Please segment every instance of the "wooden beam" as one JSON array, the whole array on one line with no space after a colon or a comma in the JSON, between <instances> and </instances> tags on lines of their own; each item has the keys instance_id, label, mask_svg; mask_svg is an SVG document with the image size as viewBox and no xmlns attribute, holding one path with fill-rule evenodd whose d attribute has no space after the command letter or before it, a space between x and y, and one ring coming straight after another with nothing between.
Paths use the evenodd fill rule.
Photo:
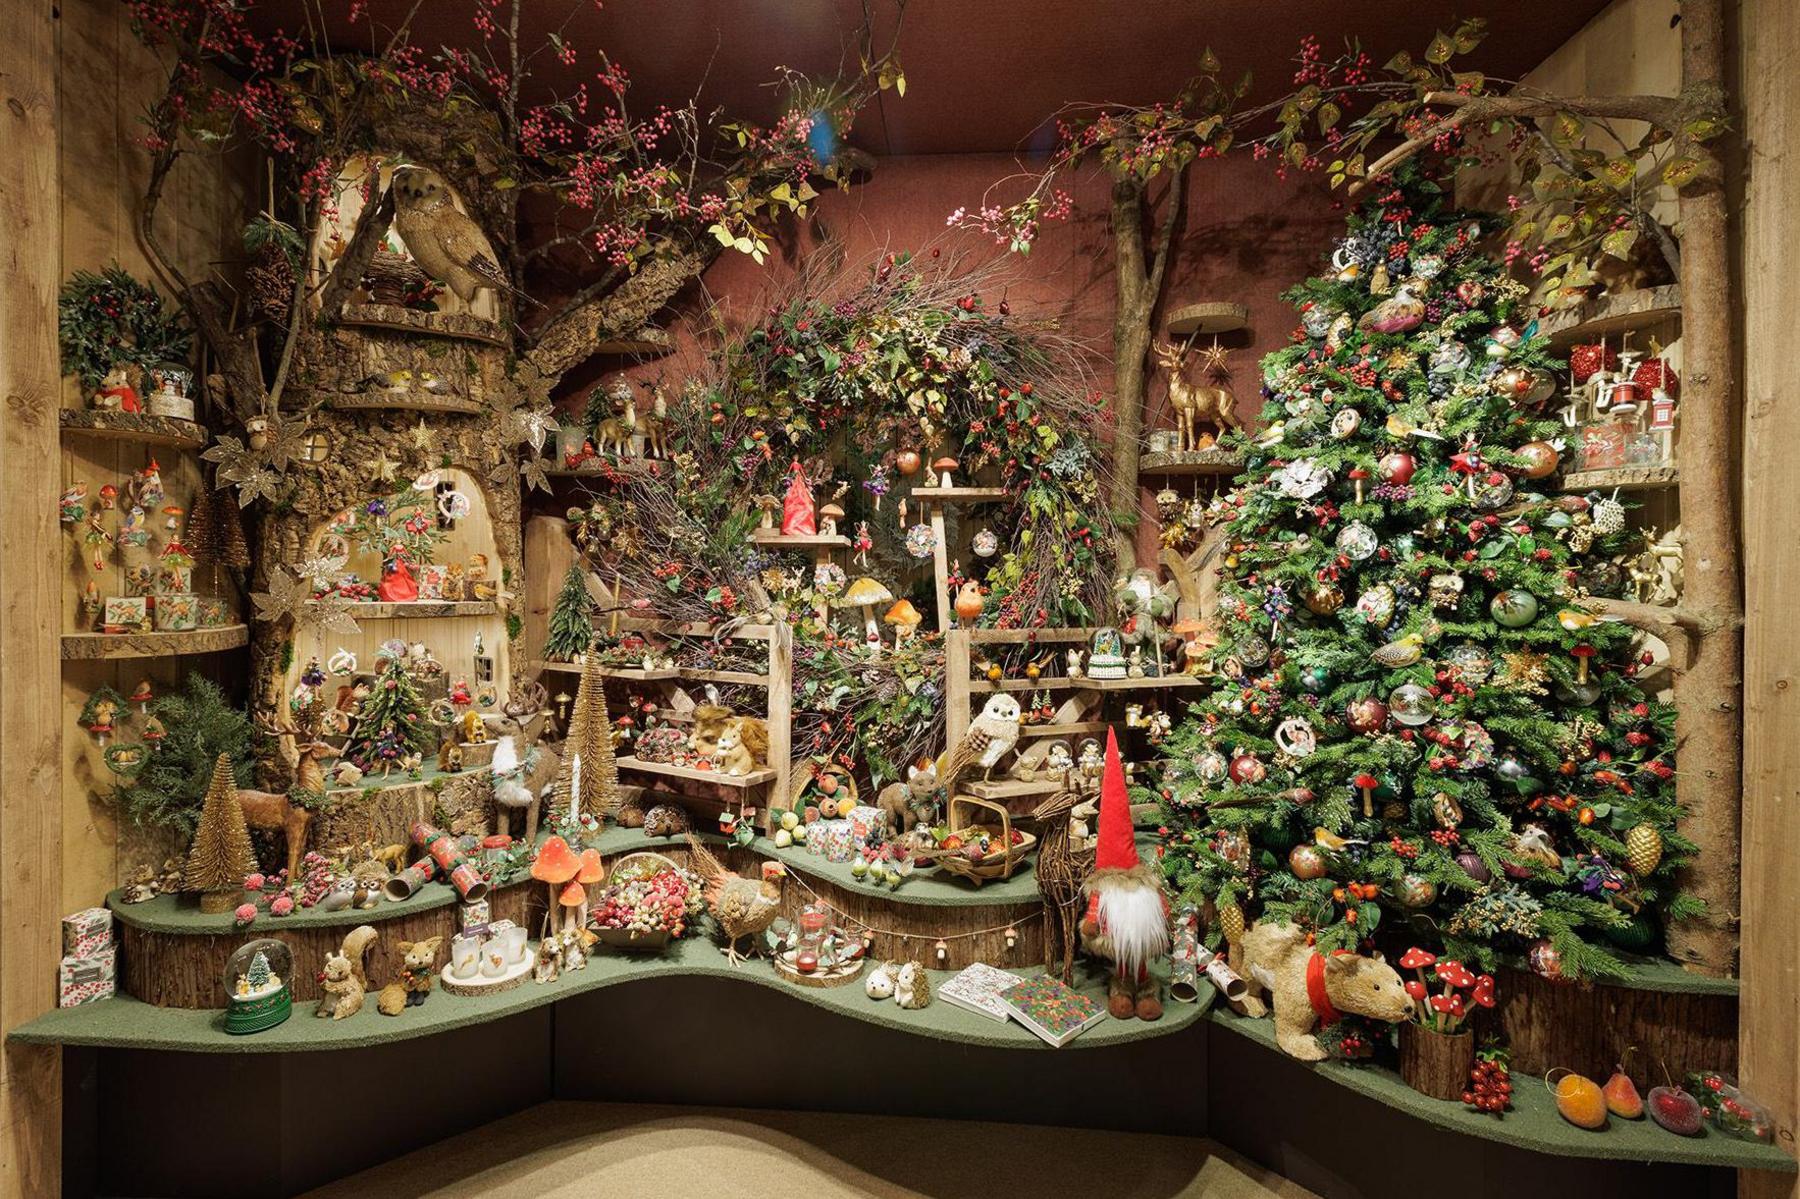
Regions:
<instances>
[{"instance_id":1,"label":"wooden beam","mask_svg":"<svg viewBox=\"0 0 1800 1199\"><path fill-rule=\"evenodd\" d=\"M0 859L0 1029L10 1029L51 1007L60 952L61 811L44 797L60 795L60 707L44 698L60 694L60 574L44 565L54 558L60 537L52 502L61 489L58 410L60 403L56 306L60 275L60 213L58 43L53 5L5 0L7 37L0 40L0 174L0 264L7 283L0 293L0 473L7 481L7 502L0 510L0 656L6 684L0 691ZM0 1068L0 1196L56 1195L61 1189L61 1059L56 1048L7 1046Z\"/></svg>"},{"instance_id":2,"label":"wooden beam","mask_svg":"<svg viewBox=\"0 0 1800 1199\"><path fill-rule=\"evenodd\" d=\"M1735 34L1747 168L1733 208L1742 214L1741 240L1743 343L1743 478L1757 483L1744 488L1745 612L1741 990L1738 1073L1746 1088L1772 1110L1778 1128L1792 1129L1800 1116L1800 880L1793 866L1793 847L1800 838L1800 664L1793 637L1794 597L1800 593L1800 507L1791 488L1767 485L1773 471L1785 470L1800 436L1800 362L1789 348L1800 291L1794 272L1761 270L1752 265L1787 260L1800 240L1800 209L1791 200L1800 183L1800 99L1787 66L1800 54L1800 5L1744 3L1739 10ZM1800 1194L1794 1175L1744 1171L1737 1192L1746 1199L1791 1199Z\"/></svg>"}]
</instances>

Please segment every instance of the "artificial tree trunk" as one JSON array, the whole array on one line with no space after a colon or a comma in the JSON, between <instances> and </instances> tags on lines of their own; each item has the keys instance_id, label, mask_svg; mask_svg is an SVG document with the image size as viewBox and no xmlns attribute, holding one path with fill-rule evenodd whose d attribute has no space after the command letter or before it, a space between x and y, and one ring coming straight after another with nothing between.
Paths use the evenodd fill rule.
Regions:
<instances>
[{"instance_id":1,"label":"artificial tree trunk","mask_svg":"<svg viewBox=\"0 0 1800 1199\"><path fill-rule=\"evenodd\" d=\"M1156 245L1146 260L1145 236L1147 184L1134 173L1116 173L1113 184L1110 216L1114 242L1117 297L1113 334L1116 421L1113 448L1113 475L1109 500L1119 524L1117 555L1119 572L1127 573L1136 567L1136 518L1139 508L1139 466L1148 359L1155 315L1182 206L1186 166L1172 169Z\"/></svg>"}]
</instances>

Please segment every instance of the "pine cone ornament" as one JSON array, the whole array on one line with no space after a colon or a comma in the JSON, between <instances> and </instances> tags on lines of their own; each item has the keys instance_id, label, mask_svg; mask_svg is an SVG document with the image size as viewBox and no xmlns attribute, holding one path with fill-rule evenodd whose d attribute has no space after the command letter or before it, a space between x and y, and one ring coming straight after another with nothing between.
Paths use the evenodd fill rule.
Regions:
<instances>
[{"instance_id":1,"label":"pine cone ornament","mask_svg":"<svg viewBox=\"0 0 1800 1199\"><path fill-rule=\"evenodd\" d=\"M1234 902L1221 904L1217 908L1217 921L1222 934L1228 944L1235 944L1243 938L1246 928L1244 913L1239 905Z\"/></svg>"},{"instance_id":2,"label":"pine cone ornament","mask_svg":"<svg viewBox=\"0 0 1800 1199\"><path fill-rule=\"evenodd\" d=\"M1652 873L1660 862L1663 851L1663 842L1659 831L1650 823L1641 823L1629 829L1624 838L1628 867L1635 876L1642 878Z\"/></svg>"},{"instance_id":3,"label":"pine cone ornament","mask_svg":"<svg viewBox=\"0 0 1800 1199\"><path fill-rule=\"evenodd\" d=\"M287 321L295 284L294 270L291 260L281 246L271 241L263 244L245 274L251 307L259 318L281 326Z\"/></svg>"},{"instance_id":4,"label":"pine cone ornament","mask_svg":"<svg viewBox=\"0 0 1800 1199\"><path fill-rule=\"evenodd\" d=\"M1663 391L1673 399L1679 395L1679 378L1664 358L1659 356L1647 359L1638 365L1631 378L1643 392Z\"/></svg>"},{"instance_id":5,"label":"pine cone ornament","mask_svg":"<svg viewBox=\"0 0 1800 1199\"><path fill-rule=\"evenodd\" d=\"M1570 350L1569 364L1572 382L1579 385L1585 382L1598 371L1616 371L1619 365L1619 357L1602 342L1586 345L1577 345Z\"/></svg>"}]
</instances>

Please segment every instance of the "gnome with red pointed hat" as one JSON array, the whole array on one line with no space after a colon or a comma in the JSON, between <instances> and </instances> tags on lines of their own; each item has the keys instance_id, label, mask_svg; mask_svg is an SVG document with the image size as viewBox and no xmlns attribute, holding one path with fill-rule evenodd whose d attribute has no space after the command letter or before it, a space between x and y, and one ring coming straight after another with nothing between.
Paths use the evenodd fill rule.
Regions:
<instances>
[{"instance_id":1,"label":"gnome with red pointed hat","mask_svg":"<svg viewBox=\"0 0 1800 1199\"><path fill-rule=\"evenodd\" d=\"M1115 733L1109 728L1101 790L1096 863L1082 887L1088 902L1079 928L1085 949L1112 962L1113 972L1108 991L1108 1009L1113 1018L1157 1020L1163 1013L1157 984L1150 974L1149 966L1169 949L1169 908L1157 868L1139 859L1130 813L1129 799Z\"/></svg>"}]
</instances>

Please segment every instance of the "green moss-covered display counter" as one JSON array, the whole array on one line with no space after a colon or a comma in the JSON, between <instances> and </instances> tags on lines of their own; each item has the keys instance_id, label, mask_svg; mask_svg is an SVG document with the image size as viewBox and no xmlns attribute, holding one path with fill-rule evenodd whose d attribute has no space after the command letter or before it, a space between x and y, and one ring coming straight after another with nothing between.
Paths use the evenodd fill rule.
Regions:
<instances>
[{"instance_id":1,"label":"green moss-covered display counter","mask_svg":"<svg viewBox=\"0 0 1800 1199\"><path fill-rule=\"evenodd\" d=\"M734 968L711 942L690 938L676 943L662 955L625 955L601 950L586 968L547 984L528 983L498 994L474 997L433 994L427 1003L395 1017L381 1016L370 1001L357 1016L341 1021L314 1018L310 1008L299 1008L288 1022L252 1037L235 1037L224 1033L224 1012L157 1007L123 996L49 1013L11 1032L8 1038L21 1043L206 1053L265 1053L349 1049L420 1037L491 1021L606 987L652 978L713 976L764 986L837 1013L893 1029L974 1046L1028 1049L1048 1047L1020 1025L996 1021L940 1001L920 1010L903 1010L891 1001L870 1000L857 983L828 989L795 986L780 979L766 962L753 961ZM1173 1005L1162 1020L1152 1023L1106 1020L1070 1044L1072 1048L1096 1048L1175 1033L1197 1021L1212 998L1211 989L1205 988L1198 1004ZM1082 989L1104 1000L1104 978L1092 972L1078 979ZM934 985L949 979L951 971L932 971Z\"/></svg>"},{"instance_id":2,"label":"green moss-covered display counter","mask_svg":"<svg viewBox=\"0 0 1800 1199\"><path fill-rule=\"evenodd\" d=\"M1693 1138L1675 1136L1646 1119L1630 1121L1613 1118L1603 1131L1580 1129L1561 1118L1548 1091L1539 1080L1521 1072L1514 1075L1513 1109L1499 1117L1474 1111L1458 1103L1432 1099L1408 1087L1395 1071L1376 1065L1331 1061L1314 1064L1290 1059L1275 1046L1272 1019L1250 1020L1220 1009L1209 1014L1211 1026L1255 1043L1286 1065L1274 1068L1310 1072L1439 1129L1556 1156L1672 1163L1794 1172L1797 1164L1776 1146L1743 1141L1708 1132Z\"/></svg>"}]
</instances>

